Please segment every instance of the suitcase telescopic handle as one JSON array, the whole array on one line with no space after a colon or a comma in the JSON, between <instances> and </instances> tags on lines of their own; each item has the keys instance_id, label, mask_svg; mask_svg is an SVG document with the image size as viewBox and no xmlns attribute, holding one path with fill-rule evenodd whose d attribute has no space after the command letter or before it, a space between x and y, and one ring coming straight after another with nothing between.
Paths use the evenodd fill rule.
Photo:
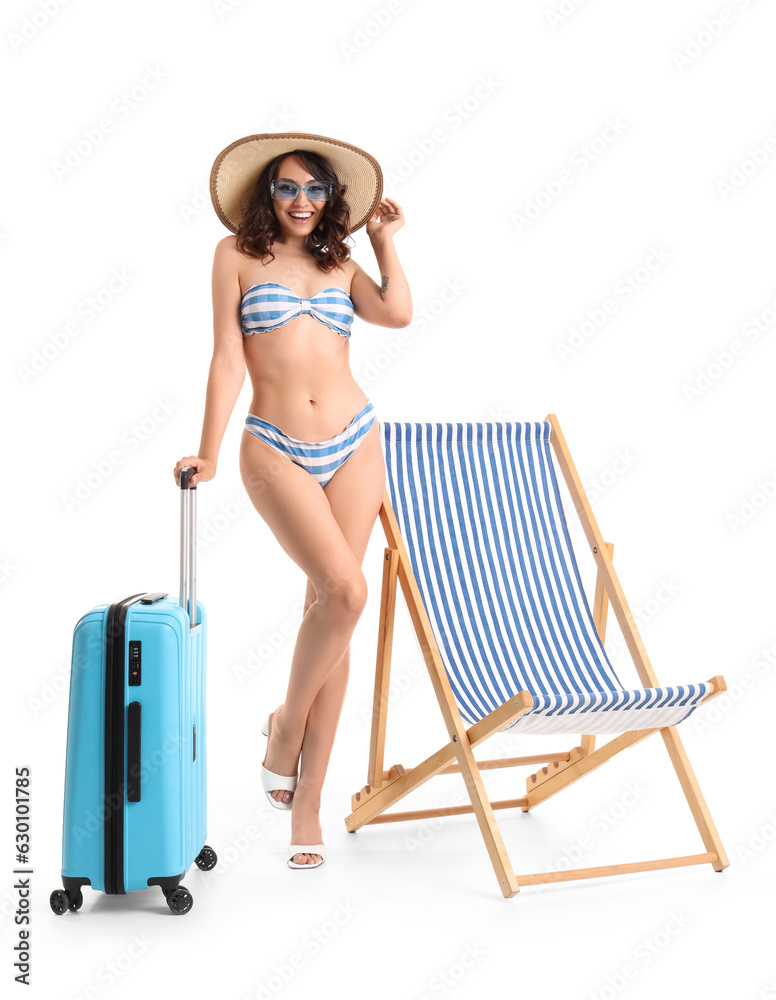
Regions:
<instances>
[{"instance_id":1,"label":"suitcase telescopic handle","mask_svg":"<svg viewBox=\"0 0 776 1000\"><path fill-rule=\"evenodd\" d=\"M197 624L196 583L196 548L195 544L196 526L196 495L197 485L189 486L189 482L196 470L188 466L182 469L180 474L181 496L180 559L180 605L189 613L191 629Z\"/></svg>"}]
</instances>

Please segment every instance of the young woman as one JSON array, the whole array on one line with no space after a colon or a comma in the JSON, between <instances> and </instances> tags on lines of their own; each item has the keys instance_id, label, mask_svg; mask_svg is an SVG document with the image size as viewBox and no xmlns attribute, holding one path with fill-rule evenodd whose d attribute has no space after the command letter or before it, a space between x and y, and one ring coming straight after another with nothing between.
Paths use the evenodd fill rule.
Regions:
<instances>
[{"instance_id":1,"label":"young woman","mask_svg":"<svg viewBox=\"0 0 776 1000\"><path fill-rule=\"evenodd\" d=\"M338 140L297 132L250 136L231 144L216 158L211 175L211 194L218 216L234 232L216 245L212 285L215 341L208 382L199 454L182 458L173 469L177 484L184 465L196 468L191 485L214 478L222 438L248 369L254 392L241 443L240 472L248 496L285 551L308 576L303 618L294 649L285 701L268 716L261 731L269 738L260 778L272 806L291 810L291 843L286 860L291 868L316 868L326 858L318 815L322 787L347 686L350 638L366 603L367 587L361 567L385 488L385 465L374 408L353 377L349 365L349 335L354 313L372 325L406 327L413 317L410 292L392 238L405 221L401 208L393 199L382 199L382 174L376 161L362 150ZM344 240L364 223L377 259L382 285L377 285L351 257Z\"/></svg>"}]
</instances>

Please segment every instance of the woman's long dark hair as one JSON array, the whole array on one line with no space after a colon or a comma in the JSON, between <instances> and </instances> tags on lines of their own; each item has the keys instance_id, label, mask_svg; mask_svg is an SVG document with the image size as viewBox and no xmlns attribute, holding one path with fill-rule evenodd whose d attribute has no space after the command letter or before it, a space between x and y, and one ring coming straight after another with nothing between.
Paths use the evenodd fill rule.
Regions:
<instances>
[{"instance_id":1,"label":"woman's long dark hair","mask_svg":"<svg viewBox=\"0 0 776 1000\"><path fill-rule=\"evenodd\" d=\"M296 150L278 155L261 172L237 234L237 247L244 255L261 259L267 256L274 260L271 247L280 230L273 208L269 182L275 178L277 168L286 157L296 155L315 179L332 185L332 197L325 203L321 220L308 238L308 249L322 271L329 272L350 257L350 251L344 241L350 234L350 208L344 197L346 185L340 184L332 166L322 155L306 150Z\"/></svg>"}]
</instances>

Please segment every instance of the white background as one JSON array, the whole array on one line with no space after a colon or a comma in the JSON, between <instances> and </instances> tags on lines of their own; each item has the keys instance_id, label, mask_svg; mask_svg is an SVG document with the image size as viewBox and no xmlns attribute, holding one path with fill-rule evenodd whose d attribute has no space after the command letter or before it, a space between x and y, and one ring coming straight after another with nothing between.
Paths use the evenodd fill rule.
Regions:
<instances>
[{"instance_id":1,"label":"white background","mask_svg":"<svg viewBox=\"0 0 776 1000\"><path fill-rule=\"evenodd\" d=\"M2 699L4 784L0 846L0 983L13 987L13 768L32 768L32 994L43 997L130 997L158 987L193 997L305 997L347 991L379 997L473 997L496 988L550 998L776 997L767 886L774 873L776 814L769 750L776 644L772 563L776 467L771 441L776 327L773 240L775 138L772 6L670 0L448 4L433 1L319 4L50 1L5 4L2 241L4 511L1 550L6 675L13 694ZM370 597L353 639L351 679L320 812L330 859L307 875L287 869L288 816L271 810L259 787L260 721L283 697L306 580L244 497L236 458L250 391L247 381L226 433L216 479L200 488L199 594L209 613L209 842L222 858L213 873L189 872L194 910L175 920L157 890L112 898L86 889L82 911L55 918L47 899L59 880L69 657L73 625L91 607L140 590L177 590L177 495L172 465L198 447L212 337L210 278L214 245L227 233L209 204L208 177L216 153L241 135L294 129L340 137L373 153L407 218L395 241L416 306L409 344L396 349L398 331L354 321L351 368L383 420L532 420L557 415L661 683L724 675L731 691L682 724L680 732L732 864L719 876L706 866L530 888L504 901L473 818L367 827L349 836L343 821L366 776L383 539L378 521L364 565ZM496 814L516 873L562 868L583 842L581 866L695 853L704 849L661 742L644 743L529 814ZM411 766L445 742L445 730L400 596L385 763ZM477 750L480 758L566 748L577 740L501 736ZM460 776L441 776L406 800L406 808L464 800ZM525 770L484 772L493 798L522 794ZM609 648L625 686L638 683L610 614ZM364 229L356 233L353 257L380 280ZM100 466L86 499L65 500ZM609 298L614 311L572 336ZM114 270L128 276L121 292L104 294ZM581 545L582 578L592 585L592 561ZM103 292L100 312L87 319L84 303ZM529 225L517 224L530 201L540 205ZM447 283L460 291L440 309Z\"/></svg>"}]
</instances>

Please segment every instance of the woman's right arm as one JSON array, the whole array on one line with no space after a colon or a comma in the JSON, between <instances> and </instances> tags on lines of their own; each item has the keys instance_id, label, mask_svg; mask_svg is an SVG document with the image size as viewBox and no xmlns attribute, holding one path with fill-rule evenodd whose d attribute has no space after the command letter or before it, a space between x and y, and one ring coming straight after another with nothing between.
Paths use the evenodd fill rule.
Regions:
<instances>
[{"instance_id":1,"label":"woman's right arm","mask_svg":"<svg viewBox=\"0 0 776 1000\"><path fill-rule=\"evenodd\" d=\"M245 378L245 365L242 333L239 316L240 290L234 237L225 237L216 246L212 276L213 319L214 325L214 349L209 371L202 431L198 455L185 457L176 464L174 471L176 484L180 485L180 470L187 465L195 467L196 473L190 480L191 485L212 479L215 475L220 447L227 425Z\"/></svg>"}]
</instances>

